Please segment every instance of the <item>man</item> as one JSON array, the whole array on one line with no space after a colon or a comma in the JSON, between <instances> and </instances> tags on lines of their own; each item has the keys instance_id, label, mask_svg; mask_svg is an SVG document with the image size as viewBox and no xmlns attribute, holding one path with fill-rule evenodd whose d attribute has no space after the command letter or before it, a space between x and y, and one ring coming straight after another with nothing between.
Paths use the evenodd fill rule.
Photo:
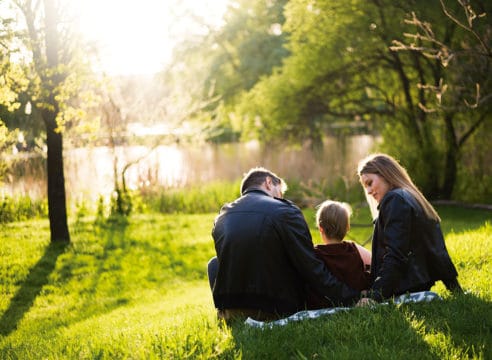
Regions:
<instances>
[{"instance_id":1,"label":"man","mask_svg":"<svg viewBox=\"0 0 492 360\"><path fill-rule=\"evenodd\" d=\"M311 235L303 215L299 208L290 201L282 199L286 186L284 180L265 168L253 168L244 177L241 184L241 196L232 203L224 205L215 221L212 235L214 239L217 258L212 259L209 264L209 278L214 300L219 316L227 320L237 316L249 316L259 320L271 319L289 315L305 308L305 288L309 286L334 304L350 304L360 296L359 292L346 286L327 270L323 262L315 256Z\"/></svg>"}]
</instances>

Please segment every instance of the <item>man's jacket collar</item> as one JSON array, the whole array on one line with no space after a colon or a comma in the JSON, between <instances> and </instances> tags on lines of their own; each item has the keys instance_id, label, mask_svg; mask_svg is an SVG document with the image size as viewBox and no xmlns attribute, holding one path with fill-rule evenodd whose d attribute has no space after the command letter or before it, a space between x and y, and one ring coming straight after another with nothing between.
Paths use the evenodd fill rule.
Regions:
<instances>
[{"instance_id":1,"label":"man's jacket collar","mask_svg":"<svg viewBox=\"0 0 492 360\"><path fill-rule=\"evenodd\" d=\"M259 193L263 194L267 196L271 196L269 194L262 189L260 188L253 188L255 187L247 189L242 195L244 195L243 196L249 193Z\"/></svg>"}]
</instances>

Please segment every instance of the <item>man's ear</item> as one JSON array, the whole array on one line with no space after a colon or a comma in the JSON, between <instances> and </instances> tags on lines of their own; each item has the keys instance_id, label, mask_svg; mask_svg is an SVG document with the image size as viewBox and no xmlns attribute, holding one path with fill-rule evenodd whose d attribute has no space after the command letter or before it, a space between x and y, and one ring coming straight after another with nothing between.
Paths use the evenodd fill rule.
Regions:
<instances>
[{"instance_id":1,"label":"man's ear","mask_svg":"<svg viewBox=\"0 0 492 360\"><path fill-rule=\"evenodd\" d=\"M273 184L272 179L270 176L267 176L265 179L265 186L268 191L270 191L272 187Z\"/></svg>"}]
</instances>

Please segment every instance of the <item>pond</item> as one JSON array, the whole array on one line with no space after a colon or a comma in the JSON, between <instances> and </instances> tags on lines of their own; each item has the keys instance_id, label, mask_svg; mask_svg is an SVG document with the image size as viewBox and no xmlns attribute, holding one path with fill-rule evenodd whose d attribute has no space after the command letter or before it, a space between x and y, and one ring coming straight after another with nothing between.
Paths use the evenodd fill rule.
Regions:
<instances>
[{"instance_id":1,"label":"pond","mask_svg":"<svg viewBox=\"0 0 492 360\"><path fill-rule=\"evenodd\" d=\"M119 174L125 165L131 164L126 172L127 187L134 189L147 186L178 187L220 180L237 180L252 167L265 166L287 180L292 179L307 181L328 181L343 178L350 182L356 181L356 167L359 160L370 153L376 140L369 134L343 137L328 137L324 139L323 150L314 153L309 146L287 147L261 145L255 141L245 143L186 145L161 145L151 149L144 146L129 146L112 148L104 146L68 149L64 150L67 199L74 198L96 199L99 195L107 196L113 192L115 160ZM2 188L3 194L12 195L28 195L34 198L44 197L46 193L45 159L39 155L19 153Z\"/></svg>"}]
</instances>

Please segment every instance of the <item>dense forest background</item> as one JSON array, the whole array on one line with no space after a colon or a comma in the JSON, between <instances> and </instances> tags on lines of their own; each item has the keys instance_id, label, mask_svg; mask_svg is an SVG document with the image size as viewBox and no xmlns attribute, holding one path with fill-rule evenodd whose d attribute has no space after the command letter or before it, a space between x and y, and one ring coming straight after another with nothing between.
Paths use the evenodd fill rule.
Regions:
<instances>
[{"instance_id":1,"label":"dense forest background","mask_svg":"<svg viewBox=\"0 0 492 360\"><path fill-rule=\"evenodd\" d=\"M0 38L0 178L7 176L11 167L13 146L19 151L43 153L46 157L48 180L48 204L53 239L67 239L63 157L63 148L138 143L151 147L168 142L242 142L256 138L263 147L307 145L316 151L322 148L324 136L349 136L355 134L371 134L382 139L378 150L387 152L400 160L426 195L433 199L492 203L492 154L490 147L492 128L492 2L484 0L404 0L335 1L297 0L239 0L230 2L221 26L211 26L196 13L185 13L205 30L183 39L174 50L172 62L152 77L112 76L95 70L93 63L99 50L71 27L70 9L66 3L54 0L11 0L2 3ZM136 124L170 130L157 136L129 137L129 129ZM124 173L120 182L115 180L116 191L125 191Z\"/></svg>"}]
</instances>

